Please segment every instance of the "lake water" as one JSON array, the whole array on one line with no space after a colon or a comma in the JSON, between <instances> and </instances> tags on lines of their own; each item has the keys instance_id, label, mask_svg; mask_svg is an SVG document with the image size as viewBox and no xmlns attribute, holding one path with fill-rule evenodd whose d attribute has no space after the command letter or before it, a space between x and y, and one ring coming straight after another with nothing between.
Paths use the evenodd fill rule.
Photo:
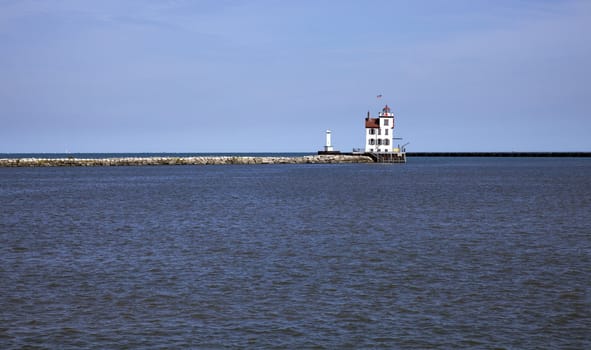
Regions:
<instances>
[{"instance_id":1,"label":"lake water","mask_svg":"<svg viewBox=\"0 0 591 350\"><path fill-rule=\"evenodd\" d=\"M408 164L254 165L62 168L0 168L0 349L40 348L132 348L151 349L178 348L232 349L238 348L345 349L376 348L591 349L591 159L559 158L409 158Z\"/></svg>"}]
</instances>

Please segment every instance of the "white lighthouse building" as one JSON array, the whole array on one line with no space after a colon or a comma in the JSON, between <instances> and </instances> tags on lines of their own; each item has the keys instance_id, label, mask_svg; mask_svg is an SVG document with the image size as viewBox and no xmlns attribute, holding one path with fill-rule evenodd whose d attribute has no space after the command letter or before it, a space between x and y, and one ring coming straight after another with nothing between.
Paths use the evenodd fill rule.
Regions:
<instances>
[{"instance_id":1,"label":"white lighthouse building","mask_svg":"<svg viewBox=\"0 0 591 350\"><path fill-rule=\"evenodd\" d=\"M394 151L393 144L393 134L395 122L394 116L387 104L379 114L377 118L370 118L369 110L365 122L366 135L365 148L365 152L372 153L391 153ZM397 148L396 152L400 151Z\"/></svg>"}]
</instances>

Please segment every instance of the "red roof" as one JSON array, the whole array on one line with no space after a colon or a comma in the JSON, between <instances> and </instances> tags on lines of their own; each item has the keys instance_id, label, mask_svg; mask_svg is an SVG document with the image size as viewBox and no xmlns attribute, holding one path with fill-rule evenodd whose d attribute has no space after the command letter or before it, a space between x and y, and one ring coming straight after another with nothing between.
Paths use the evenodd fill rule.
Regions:
<instances>
[{"instance_id":1,"label":"red roof","mask_svg":"<svg viewBox=\"0 0 591 350\"><path fill-rule=\"evenodd\" d=\"M366 118L365 121L365 128L379 128L379 118Z\"/></svg>"}]
</instances>

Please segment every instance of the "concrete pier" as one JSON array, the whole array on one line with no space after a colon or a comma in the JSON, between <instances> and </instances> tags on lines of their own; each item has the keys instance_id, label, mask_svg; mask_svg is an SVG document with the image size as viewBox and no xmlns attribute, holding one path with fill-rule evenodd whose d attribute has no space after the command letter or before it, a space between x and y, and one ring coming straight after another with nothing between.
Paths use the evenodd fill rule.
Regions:
<instances>
[{"instance_id":1,"label":"concrete pier","mask_svg":"<svg viewBox=\"0 0 591 350\"><path fill-rule=\"evenodd\" d=\"M409 152L406 154L410 157L591 157L591 152Z\"/></svg>"},{"instance_id":2,"label":"concrete pier","mask_svg":"<svg viewBox=\"0 0 591 350\"><path fill-rule=\"evenodd\" d=\"M45 167L68 166L140 166L163 165L211 165L234 164L320 164L343 163L374 163L373 159L364 155L354 155L333 154L329 155L315 155L295 157L268 157L246 156L209 156L187 157L130 157L93 159L73 158L0 158L0 167Z\"/></svg>"}]
</instances>

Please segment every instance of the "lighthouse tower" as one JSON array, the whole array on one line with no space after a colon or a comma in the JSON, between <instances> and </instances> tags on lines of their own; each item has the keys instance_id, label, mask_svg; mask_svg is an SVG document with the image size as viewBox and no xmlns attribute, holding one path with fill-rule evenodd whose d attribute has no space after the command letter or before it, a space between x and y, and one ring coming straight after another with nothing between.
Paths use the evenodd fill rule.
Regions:
<instances>
[{"instance_id":1,"label":"lighthouse tower","mask_svg":"<svg viewBox=\"0 0 591 350\"><path fill-rule=\"evenodd\" d=\"M324 147L324 151L327 152L333 152L334 150L331 141L331 132L330 130L326 130L326 143Z\"/></svg>"},{"instance_id":2,"label":"lighthouse tower","mask_svg":"<svg viewBox=\"0 0 591 350\"><path fill-rule=\"evenodd\" d=\"M394 115L388 105L385 105L381 112L378 114L378 118L370 118L369 110L365 121L366 137L365 148L365 152L374 153L393 153L393 134L395 121L394 120Z\"/></svg>"}]
</instances>

